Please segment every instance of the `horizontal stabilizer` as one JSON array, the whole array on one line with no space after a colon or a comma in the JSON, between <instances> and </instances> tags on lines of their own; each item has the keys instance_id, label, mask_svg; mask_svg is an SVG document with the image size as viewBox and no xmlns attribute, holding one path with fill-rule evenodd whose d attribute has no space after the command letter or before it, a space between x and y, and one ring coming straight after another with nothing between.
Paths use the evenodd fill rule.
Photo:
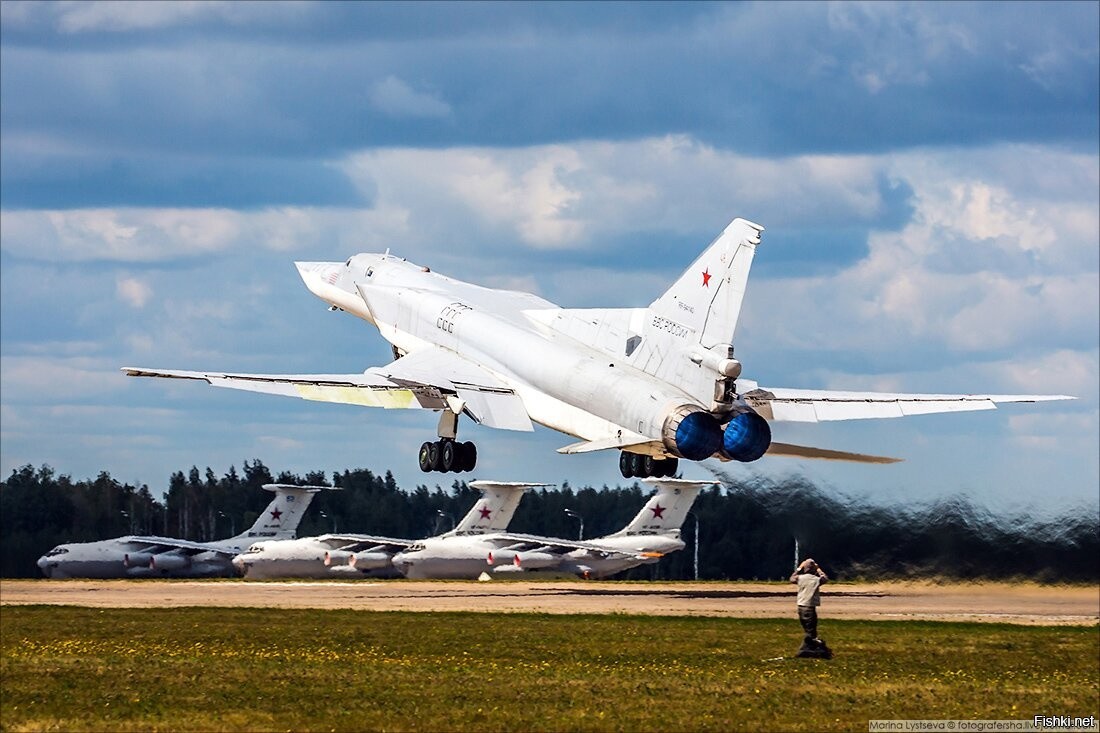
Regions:
<instances>
[{"instance_id":1,"label":"horizontal stabilizer","mask_svg":"<svg viewBox=\"0 0 1100 733\"><path fill-rule=\"evenodd\" d=\"M773 456L783 456L814 459L879 464L889 464L903 461L903 459L855 453L773 442L767 450L767 454Z\"/></svg>"}]
</instances>

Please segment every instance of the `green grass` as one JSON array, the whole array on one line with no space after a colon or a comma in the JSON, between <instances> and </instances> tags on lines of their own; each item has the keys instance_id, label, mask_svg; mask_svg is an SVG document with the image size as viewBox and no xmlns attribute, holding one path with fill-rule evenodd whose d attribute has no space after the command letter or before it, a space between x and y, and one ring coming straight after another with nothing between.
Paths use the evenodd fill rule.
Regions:
<instances>
[{"instance_id":1,"label":"green grass","mask_svg":"<svg viewBox=\"0 0 1100 733\"><path fill-rule=\"evenodd\" d=\"M4 730L251 730L524 731L867 730L868 718L1029 718L1035 714L1097 715L1100 680L1100 635L1097 628L915 622L822 621L821 631L838 654L834 660L765 660L794 653L802 636L796 620L462 613L425 613L197 608L142 610L5 606L0 617L0 727Z\"/></svg>"}]
</instances>

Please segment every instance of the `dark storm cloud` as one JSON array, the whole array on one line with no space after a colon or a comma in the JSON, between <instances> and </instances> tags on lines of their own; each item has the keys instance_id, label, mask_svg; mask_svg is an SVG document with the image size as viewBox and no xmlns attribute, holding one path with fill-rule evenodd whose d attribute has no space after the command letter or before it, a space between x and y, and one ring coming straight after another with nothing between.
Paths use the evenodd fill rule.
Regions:
<instances>
[{"instance_id":1,"label":"dark storm cloud","mask_svg":"<svg viewBox=\"0 0 1100 733\"><path fill-rule=\"evenodd\" d=\"M142 188L148 181L128 179L124 169L156 165L155 153L274 158L333 158L355 149L383 146L523 145L581 139L627 139L678 132L726 149L755 154L852 153L941 144L984 144L1007 140L1064 144L1093 151L1097 144L1098 75L1095 4L927 5L687 5L528 4L191 6L154 3L154 10L126 3L115 6L18 6L6 12L2 51L4 156L19 158L21 172L6 166L5 180L25 186L19 205L76 205L80 190L118 181L123 188ZM224 177L245 203L311 201L258 187L244 172L193 165L175 191L133 192L139 202L191 204L206 198L186 190ZM19 144L30 134L77 152L107 152L120 174L64 186L42 152ZM329 181L316 183L316 198L344 195Z\"/></svg>"}]
</instances>

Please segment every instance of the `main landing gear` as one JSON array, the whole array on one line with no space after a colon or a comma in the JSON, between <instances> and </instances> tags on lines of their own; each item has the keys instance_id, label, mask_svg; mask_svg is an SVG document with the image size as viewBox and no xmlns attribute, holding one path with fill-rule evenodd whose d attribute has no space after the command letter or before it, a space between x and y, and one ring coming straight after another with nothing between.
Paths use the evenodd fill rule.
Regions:
<instances>
[{"instance_id":1,"label":"main landing gear","mask_svg":"<svg viewBox=\"0 0 1100 733\"><path fill-rule=\"evenodd\" d=\"M660 459L649 456L622 451L620 455L620 471L624 478L666 477L675 475L678 465L678 459L674 457Z\"/></svg>"},{"instance_id":2,"label":"main landing gear","mask_svg":"<svg viewBox=\"0 0 1100 733\"><path fill-rule=\"evenodd\" d=\"M473 470L476 464L477 456L476 446L471 442L461 442L456 441L458 415L450 410L444 410L441 415L437 432L440 437L438 441L422 443L418 457L420 469L425 472L463 472Z\"/></svg>"},{"instance_id":3,"label":"main landing gear","mask_svg":"<svg viewBox=\"0 0 1100 733\"><path fill-rule=\"evenodd\" d=\"M427 472L463 472L473 470L476 464L477 455L476 446L471 442L458 442L451 438L442 438L438 441L422 443L419 453L419 464L422 471Z\"/></svg>"}]
</instances>

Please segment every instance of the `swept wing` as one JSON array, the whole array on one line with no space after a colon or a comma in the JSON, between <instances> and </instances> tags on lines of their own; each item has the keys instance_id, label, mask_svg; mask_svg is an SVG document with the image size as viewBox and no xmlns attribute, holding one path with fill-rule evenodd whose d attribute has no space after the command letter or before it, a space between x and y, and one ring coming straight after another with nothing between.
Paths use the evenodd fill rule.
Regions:
<instances>
[{"instance_id":1,"label":"swept wing","mask_svg":"<svg viewBox=\"0 0 1100 733\"><path fill-rule=\"evenodd\" d=\"M834 391L757 387L742 394L743 401L765 419L777 421L816 422L839 420L891 418L915 415L996 409L998 403L1034 402L1075 399L1064 395L986 395L918 394Z\"/></svg>"},{"instance_id":2,"label":"swept wing","mask_svg":"<svg viewBox=\"0 0 1100 733\"><path fill-rule=\"evenodd\" d=\"M360 374L335 374L289 375L168 370L126 367L121 370L129 376L203 380L214 386L319 401L394 409L450 409L467 414L474 421L495 428L529 431L534 430L521 399L503 381L471 361L438 347L430 347L400 358L385 366L371 368Z\"/></svg>"}]
</instances>

